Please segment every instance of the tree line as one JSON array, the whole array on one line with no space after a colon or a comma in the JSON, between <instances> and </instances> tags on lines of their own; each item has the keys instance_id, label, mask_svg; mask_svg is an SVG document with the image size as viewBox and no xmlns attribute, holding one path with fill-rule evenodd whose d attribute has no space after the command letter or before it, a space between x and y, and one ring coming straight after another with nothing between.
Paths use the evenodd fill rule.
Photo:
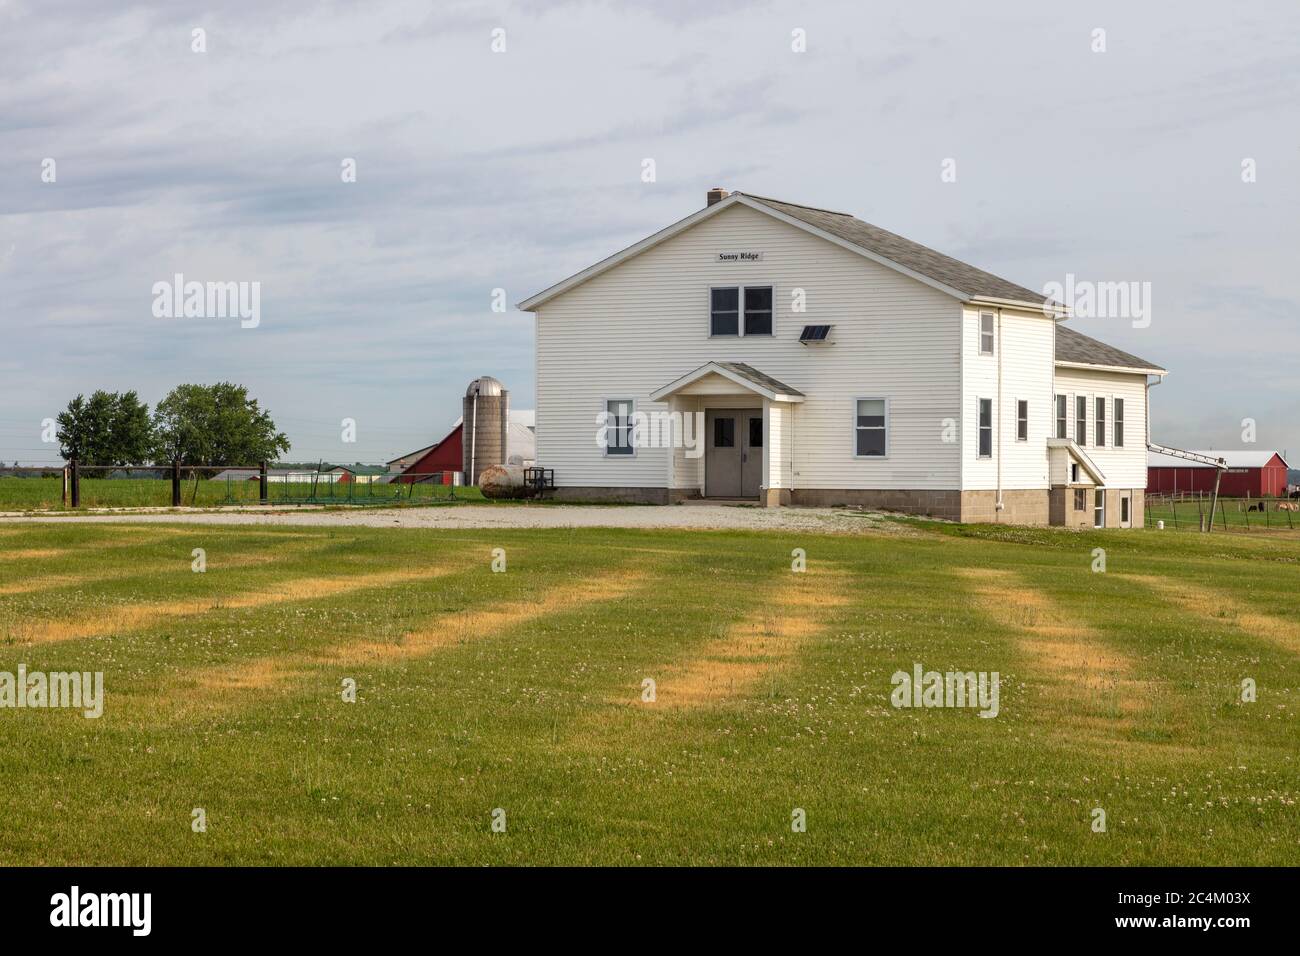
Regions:
<instances>
[{"instance_id":1,"label":"tree line","mask_svg":"<svg viewBox=\"0 0 1300 956\"><path fill-rule=\"evenodd\" d=\"M88 465L132 465L165 464L177 459L189 465L252 465L264 460L271 461L288 450L291 444L257 400L249 397L246 387L222 381L214 385L184 384L176 386L155 408L152 414L134 390L123 392L96 391L88 398L79 393L56 418L61 457Z\"/></svg>"}]
</instances>

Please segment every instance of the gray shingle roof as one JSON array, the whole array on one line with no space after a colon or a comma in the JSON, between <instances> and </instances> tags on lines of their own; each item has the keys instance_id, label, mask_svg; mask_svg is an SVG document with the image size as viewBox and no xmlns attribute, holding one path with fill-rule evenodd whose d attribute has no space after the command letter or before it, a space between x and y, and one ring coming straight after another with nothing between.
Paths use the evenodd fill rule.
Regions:
<instances>
[{"instance_id":1,"label":"gray shingle roof","mask_svg":"<svg viewBox=\"0 0 1300 956\"><path fill-rule=\"evenodd\" d=\"M1059 362L1068 362L1092 365L1165 371L1161 366L1145 360L1101 342L1058 323L1055 344L1055 359Z\"/></svg>"},{"instance_id":2,"label":"gray shingle roof","mask_svg":"<svg viewBox=\"0 0 1300 956\"><path fill-rule=\"evenodd\" d=\"M979 296L1035 303L1044 302L1045 296L878 227L860 220L849 214L808 207L741 192L748 198L878 255L971 297Z\"/></svg>"},{"instance_id":3,"label":"gray shingle roof","mask_svg":"<svg viewBox=\"0 0 1300 956\"><path fill-rule=\"evenodd\" d=\"M726 369L770 391L780 394L796 396L804 396L802 392L777 380L757 370L745 363L721 361L712 363Z\"/></svg>"}]
</instances>

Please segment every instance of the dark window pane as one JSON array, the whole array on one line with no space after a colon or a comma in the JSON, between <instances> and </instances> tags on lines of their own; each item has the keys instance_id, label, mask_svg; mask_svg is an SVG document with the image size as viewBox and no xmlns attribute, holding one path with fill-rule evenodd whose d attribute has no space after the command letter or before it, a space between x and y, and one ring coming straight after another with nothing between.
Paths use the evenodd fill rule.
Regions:
<instances>
[{"instance_id":1,"label":"dark window pane","mask_svg":"<svg viewBox=\"0 0 1300 956\"><path fill-rule=\"evenodd\" d=\"M748 443L750 448L763 448L763 421L761 417L751 417L749 420L749 430Z\"/></svg>"},{"instance_id":2,"label":"dark window pane","mask_svg":"<svg viewBox=\"0 0 1300 956\"><path fill-rule=\"evenodd\" d=\"M720 418L714 418L714 447L721 448L734 447L735 433L735 418Z\"/></svg>"},{"instance_id":3,"label":"dark window pane","mask_svg":"<svg viewBox=\"0 0 1300 956\"><path fill-rule=\"evenodd\" d=\"M716 336L723 335L739 335L739 322L738 313L734 312L727 313L723 312L715 312L711 318L711 334Z\"/></svg>"},{"instance_id":4,"label":"dark window pane","mask_svg":"<svg viewBox=\"0 0 1300 956\"><path fill-rule=\"evenodd\" d=\"M979 436L979 453L980 457L991 457L992 449L992 434L991 429L981 428Z\"/></svg>"},{"instance_id":5,"label":"dark window pane","mask_svg":"<svg viewBox=\"0 0 1300 956\"><path fill-rule=\"evenodd\" d=\"M860 456L885 456L886 434L884 428L859 428L857 432L856 445L856 453Z\"/></svg>"},{"instance_id":6,"label":"dark window pane","mask_svg":"<svg viewBox=\"0 0 1300 956\"><path fill-rule=\"evenodd\" d=\"M710 330L712 335L739 335L739 288L734 288L711 289L711 323Z\"/></svg>"},{"instance_id":7,"label":"dark window pane","mask_svg":"<svg viewBox=\"0 0 1300 956\"><path fill-rule=\"evenodd\" d=\"M746 287L744 297L745 323L745 335L772 335L772 287Z\"/></svg>"},{"instance_id":8,"label":"dark window pane","mask_svg":"<svg viewBox=\"0 0 1300 956\"><path fill-rule=\"evenodd\" d=\"M739 288L721 288L712 290L712 307L714 311L737 311L739 307Z\"/></svg>"},{"instance_id":9,"label":"dark window pane","mask_svg":"<svg viewBox=\"0 0 1300 956\"><path fill-rule=\"evenodd\" d=\"M747 310L745 314L745 335L772 335L772 312L752 312Z\"/></svg>"}]
</instances>

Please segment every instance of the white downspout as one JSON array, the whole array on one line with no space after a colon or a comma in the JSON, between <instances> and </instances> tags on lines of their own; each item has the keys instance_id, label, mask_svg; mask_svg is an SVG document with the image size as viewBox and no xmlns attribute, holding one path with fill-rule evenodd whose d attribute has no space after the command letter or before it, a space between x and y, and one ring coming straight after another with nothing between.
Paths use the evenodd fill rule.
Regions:
<instances>
[{"instance_id":1,"label":"white downspout","mask_svg":"<svg viewBox=\"0 0 1300 956\"><path fill-rule=\"evenodd\" d=\"M1149 376L1146 381L1145 394L1145 405L1144 412L1145 422L1146 442L1149 447L1151 443L1150 389L1153 385L1157 385L1163 383L1163 377L1157 377L1153 383ZM1176 479L1176 469L1175 471L1175 481Z\"/></svg>"},{"instance_id":2,"label":"white downspout","mask_svg":"<svg viewBox=\"0 0 1300 956\"><path fill-rule=\"evenodd\" d=\"M1002 395L1002 374L1003 340L1001 334L1002 309L996 309L996 336L995 347L997 359L996 417L996 480L997 488L996 492L995 511L1000 512L1004 510L1002 482L1002 458L1001 454L1003 426L1002 417L1003 406Z\"/></svg>"}]
</instances>

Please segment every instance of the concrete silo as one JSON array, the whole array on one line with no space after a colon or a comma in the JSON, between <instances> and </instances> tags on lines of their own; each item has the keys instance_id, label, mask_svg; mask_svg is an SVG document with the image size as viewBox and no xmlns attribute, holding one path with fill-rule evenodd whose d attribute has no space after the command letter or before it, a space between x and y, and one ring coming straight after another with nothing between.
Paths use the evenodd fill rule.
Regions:
<instances>
[{"instance_id":1,"label":"concrete silo","mask_svg":"<svg viewBox=\"0 0 1300 956\"><path fill-rule=\"evenodd\" d=\"M462 445L464 483L471 485L477 484L479 476L486 467L505 464L507 452L508 418L508 392L500 381L490 376L482 376L469 383L463 402L463 417L464 427Z\"/></svg>"}]
</instances>

